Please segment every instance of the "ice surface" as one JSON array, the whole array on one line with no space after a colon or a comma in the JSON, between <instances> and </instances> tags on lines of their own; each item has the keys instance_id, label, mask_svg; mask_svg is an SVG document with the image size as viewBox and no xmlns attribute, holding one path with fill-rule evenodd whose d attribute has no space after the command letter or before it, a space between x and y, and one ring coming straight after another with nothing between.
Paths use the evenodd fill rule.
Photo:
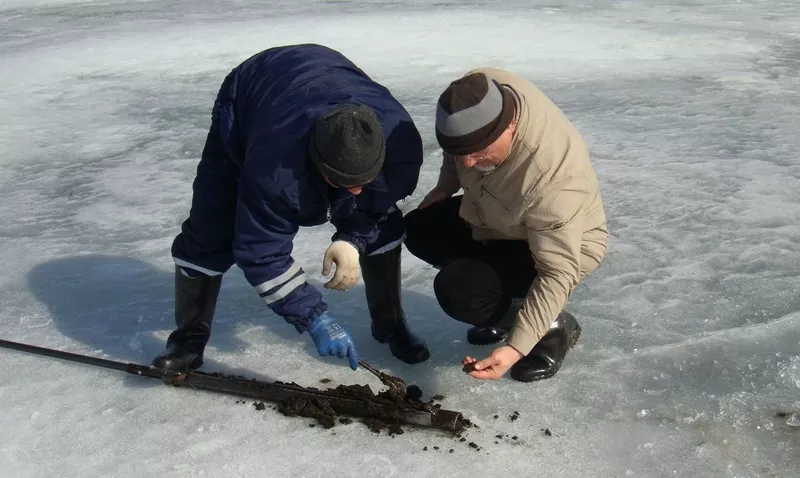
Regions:
<instances>
[{"instance_id":1,"label":"ice surface","mask_svg":"<svg viewBox=\"0 0 800 478\"><path fill-rule=\"evenodd\" d=\"M426 395L445 394L444 407L462 411L481 427L467 436L483 447L479 453L438 433L416 429L395 437L376 436L359 423L327 430L222 396L174 389L122 374L0 349L0 467L2 476L495 476L798 476L800 351L800 138L800 3L784 1L599 1L523 2L447 1L275 2L6 0L0 6L0 259L5 273L0 278L0 337L115 360L146 363L159 352L172 324L170 243L189 207L191 184L217 89L228 70L258 50L277 44L315 41L337 47L395 92L414 117L424 137L426 161L417 191L401 207L410 211L436 181L438 153L433 132L434 100L445 85L468 68L492 64L521 72L551 96L587 137L601 182L612 234L609 254L602 267L579 287L568 306L584 327L583 337L555 378L536 384L474 381L460 371L461 356L488 354L489 349L466 344L463 325L451 322L438 308L430 290L434 271L407 254L404 259L405 303L411 324L431 345L432 358L422 366L402 365L370 337L362 288L343 294L322 291L356 339L363 358L422 387ZM308 340L269 312L235 268L226 278L205 368L314 386L322 379L382 387L367 371L352 372L339 359L320 359ZM316 283L330 227L302 230L294 251Z\"/></svg>"}]
</instances>

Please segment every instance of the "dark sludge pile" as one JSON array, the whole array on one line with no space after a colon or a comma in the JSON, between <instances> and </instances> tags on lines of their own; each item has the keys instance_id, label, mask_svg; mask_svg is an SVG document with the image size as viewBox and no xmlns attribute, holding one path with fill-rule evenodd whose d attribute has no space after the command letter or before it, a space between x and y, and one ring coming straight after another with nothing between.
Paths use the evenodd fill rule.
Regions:
<instances>
[{"instance_id":1,"label":"dark sludge pile","mask_svg":"<svg viewBox=\"0 0 800 478\"><path fill-rule=\"evenodd\" d=\"M374 416L362 416L358 417L340 416L332 406L329 399L323 396L297 396L286 399L269 408L275 409L286 416L294 417L298 416L315 419L307 426L312 427L320 426L328 430L338 425L347 425L357 421L365 425L370 431L379 434L385 431L387 435L394 437L405 433L401 416L404 411L413 410L429 411L441 408L441 404L435 402L444 400L444 395L437 394L426 402L421 401L422 391L416 386L408 386L406 396L401 396L392 389L388 389L375 394L368 385L340 385L335 388L322 390L311 387L302 389L311 392L325 392L337 397L348 397L357 398L367 403L367 408L373 407L372 412L377 410L384 413ZM449 435L449 439L438 435L438 439L445 439L450 444L432 445L423 445L420 449L424 452L434 452L455 453L455 446L460 446L472 452L490 453L490 449L482 441L468 438L468 429L479 427L468 419L463 419L460 428ZM502 446L519 445L523 443L522 438L514 434L490 432L494 435L487 438L489 443ZM520 421L521 415L517 410L503 417L508 423ZM554 437L549 428L540 428L543 437ZM258 410L264 410L267 406L262 402L254 402L253 406ZM493 419L498 420L503 416L496 414ZM330 380L324 379L321 383L330 383ZM300 387L294 383L289 383L295 387ZM246 403L242 400L236 403Z\"/></svg>"},{"instance_id":2,"label":"dark sludge pile","mask_svg":"<svg viewBox=\"0 0 800 478\"><path fill-rule=\"evenodd\" d=\"M391 436L403 434L403 413L412 410L429 412L437 408L430 403L421 402L422 392L416 385L408 386L404 397L392 389L383 390L376 394L368 385L340 385L335 388L322 390L341 397L355 398L363 401L367 404L365 409L367 416L357 418L374 433L380 433L384 430ZM278 404L277 410L287 416L300 416L315 419L317 423L326 429L334 427L337 422L343 424L353 423L351 418L339 417L327 398L323 397L308 398L299 396L286 399ZM310 391L320 391L315 388L306 388Z\"/></svg>"},{"instance_id":3,"label":"dark sludge pile","mask_svg":"<svg viewBox=\"0 0 800 478\"><path fill-rule=\"evenodd\" d=\"M421 402L423 392L417 385L406 386L406 394L402 395L390 388L376 393L367 385L340 385L334 388L321 389L313 387L303 387L293 382L289 383L277 381L271 385L287 385L297 390L298 394L276 402L276 407L269 406L286 416L311 418L316 421L308 425L311 427L320 426L326 429L333 428L337 423L345 425L357 420L364 424L374 433L381 433L384 429L391 437L405 433L402 425L412 426L405 420L409 412L419 411L434 414L441 406L433 403L433 399L427 402ZM344 398L357 399L365 404L362 413L358 416L337 412L337 402ZM451 432L459 433L473 424L467 419L461 418ZM245 380L254 388L270 387L269 383L235 377L238 380ZM268 407L261 400L253 403L256 410L263 410ZM322 379L320 383L330 383L330 379ZM320 395L321 392L330 396Z\"/></svg>"},{"instance_id":4,"label":"dark sludge pile","mask_svg":"<svg viewBox=\"0 0 800 478\"><path fill-rule=\"evenodd\" d=\"M448 432L449 438L436 434L428 437L444 438L473 452L490 452L481 441L468 439L468 428L481 428L457 411L445 409L436 401L442 401L445 397L439 393L426 402L422 402L423 391L415 385L406 387L406 394L400 394L391 387L376 394L368 385L340 385L334 388L321 389L313 387L303 387L295 383L276 382L268 383L240 377L213 375L235 381L239 390L258 390L263 399L275 403L267 406L263 401L251 402L256 410L263 411L268 407L290 417L306 417L315 420L307 426L329 429L339 424L346 425L359 421L373 432L379 434L384 430L392 437L406 433L401 425L429 427L439 420L433 427ZM485 437L496 445L524 445L524 437L495 430ZM509 423L517 422L515 429L536 425L520 424L521 415L517 410L507 415L495 414L493 418L497 420L502 418ZM456 448L424 445L422 451L454 453ZM431 415L432 424L414 425L419 418L418 412ZM539 428L545 440L556 436L549 428ZM330 379L321 379L322 384L332 383ZM247 403L244 399L235 403Z\"/></svg>"}]
</instances>

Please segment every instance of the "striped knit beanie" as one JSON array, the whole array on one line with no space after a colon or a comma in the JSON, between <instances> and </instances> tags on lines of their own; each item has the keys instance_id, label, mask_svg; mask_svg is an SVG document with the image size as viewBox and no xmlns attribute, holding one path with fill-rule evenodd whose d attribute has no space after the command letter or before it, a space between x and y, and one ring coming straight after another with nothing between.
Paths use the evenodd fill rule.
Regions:
<instances>
[{"instance_id":1,"label":"striped knit beanie","mask_svg":"<svg viewBox=\"0 0 800 478\"><path fill-rule=\"evenodd\" d=\"M458 156L467 155L481 150L497 140L513 119L514 111L514 101L510 93L503 88L495 81L490 79L483 73L475 73L463 77L451 83L438 99L436 114L436 136L439 144L446 153Z\"/></svg>"}]
</instances>

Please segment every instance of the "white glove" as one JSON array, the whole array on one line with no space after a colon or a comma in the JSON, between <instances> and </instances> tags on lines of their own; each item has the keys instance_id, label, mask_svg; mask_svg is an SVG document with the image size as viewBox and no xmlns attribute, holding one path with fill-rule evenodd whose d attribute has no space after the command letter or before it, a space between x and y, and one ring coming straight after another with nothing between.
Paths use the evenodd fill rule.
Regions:
<instances>
[{"instance_id":1,"label":"white glove","mask_svg":"<svg viewBox=\"0 0 800 478\"><path fill-rule=\"evenodd\" d=\"M332 243L326 251L324 256L322 274L326 276L330 273L332 263L336 263L336 269L333 278L325 284L325 288L345 291L357 283L360 277L359 252L352 244L346 241L337 240Z\"/></svg>"}]
</instances>

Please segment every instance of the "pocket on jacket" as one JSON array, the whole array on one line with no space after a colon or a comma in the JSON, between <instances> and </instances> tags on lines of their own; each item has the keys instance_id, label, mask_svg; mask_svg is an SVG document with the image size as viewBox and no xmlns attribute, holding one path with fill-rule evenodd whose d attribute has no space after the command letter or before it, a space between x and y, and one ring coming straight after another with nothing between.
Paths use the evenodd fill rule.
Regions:
<instances>
[{"instance_id":1,"label":"pocket on jacket","mask_svg":"<svg viewBox=\"0 0 800 478\"><path fill-rule=\"evenodd\" d=\"M489 218L485 223L489 224L493 223L504 228L512 225L515 221L515 215L514 210L500 200L493 194L484 187L481 187L482 196L477 206L479 215L484 218Z\"/></svg>"}]
</instances>

